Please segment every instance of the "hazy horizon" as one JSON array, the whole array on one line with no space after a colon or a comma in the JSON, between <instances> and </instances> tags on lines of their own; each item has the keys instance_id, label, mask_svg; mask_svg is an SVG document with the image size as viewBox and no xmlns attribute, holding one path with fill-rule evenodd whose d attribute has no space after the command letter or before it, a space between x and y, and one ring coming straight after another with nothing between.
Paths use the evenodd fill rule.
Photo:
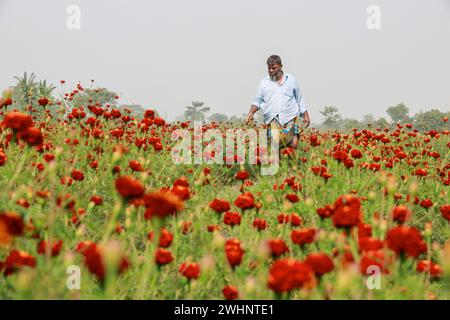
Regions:
<instances>
[{"instance_id":1,"label":"hazy horizon","mask_svg":"<svg viewBox=\"0 0 450 320\"><path fill-rule=\"evenodd\" d=\"M313 123L321 122L320 110L330 105L338 108L343 117L360 119L367 114L387 118L385 111L388 107L403 102L410 108L411 114L436 108L447 112L450 108L450 0L433 0L428 2L417 0L381 0L377 1L355 0L277 1L257 0L217 2L203 0L160 2L153 1L95 0L43 0L39 1L13 0L0 0L0 38L2 42L0 91L15 83L13 77L22 75L26 71L57 86L62 78L67 82L66 88L72 88L79 82L88 88L91 79L95 79L95 86L105 87L121 95L120 104L137 104L156 109L169 120L183 113L185 107L195 100L203 101L212 111L208 114L223 113L229 116L247 113L259 82L267 73L265 62L269 55L278 54L282 57L285 72L293 74L298 79ZM69 5L78 5L81 10L81 30L69 30L66 26L67 15L66 10ZM369 5L378 5L381 9L381 30L369 30L366 25L368 16L366 10Z\"/></svg>"}]
</instances>

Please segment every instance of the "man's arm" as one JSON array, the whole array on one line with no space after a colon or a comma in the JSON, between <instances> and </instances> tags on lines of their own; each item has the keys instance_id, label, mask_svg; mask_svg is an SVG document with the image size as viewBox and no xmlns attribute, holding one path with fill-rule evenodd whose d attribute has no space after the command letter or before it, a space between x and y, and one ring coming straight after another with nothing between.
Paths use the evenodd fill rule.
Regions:
<instances>
[{"instance_id":1,"label":"man's arm","mask_svg":"<svg viewBox=\"0 0 450 320\"><path fill-rule=\"evenodd\" d=\"M299 107L299 112L302 117L303 115L303 120L306 127L309 127L310 123L310 120L308 112L306 109L306 108L302 93L299 86L297 80L295 83L295 97Z\"/></svg>"},{"instance_id":2,"label":"man's arm","mask_svg":"<svg viewBox=\"0 0 450 320\"><path fill-rule=\"evenodd\" d=\"M248 115L247 120L247 122L254 121L254 115L259 109L259 107L255 105L251 105Z\"/></svg>"},{"instance_id":3,"label":"man's arm","mask_svg":"<svg viewBox=\"0 0 450 320\"><path fill-rule=\"evenodd\" d=\"M254 119L254 115L261 107L261 106L264 102L263 91L262 87L262 83L260 83L258 87L257 92L254 99L249 111L247 119L247 122L255 120Z\"/></svg>"}]
</instances>

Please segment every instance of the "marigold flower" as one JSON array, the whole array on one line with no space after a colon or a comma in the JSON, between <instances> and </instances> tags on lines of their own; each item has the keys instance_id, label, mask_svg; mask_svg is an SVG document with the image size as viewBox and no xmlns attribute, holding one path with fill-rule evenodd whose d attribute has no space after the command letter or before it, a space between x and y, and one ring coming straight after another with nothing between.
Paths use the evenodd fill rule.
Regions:
<instances>
[{"instance_id":1,"label":"marigold flower","mask_svg":"<svg viewBox=\"0 0 450 320\"><path fill-rule=\"evenodd\" d=\"M158 248L156 251L155 258L155 262L160 266L168 264L173 261L173 257L171 252L168 250L162 248Z\"/></svg>"},{"instance_id":2,"label":"marigold flower","mask_svg":"<svg viewBox=\"0 0 450 320\"><path fill-rule=\"evenodd\" d=\"M404 254L407 256L415 258L426 251L427 246L423 239L421 235L417 229L410 227L399 226L389 230L386 236L386 240L389 248L397 254Z\"/></svg>"},{"instance_id":3,"label":"marigold flower","mask_svg":"<svg viewBox=\"0 0 450 320\"><path fill-rule=\"evenodd\" d=\"M269 269L268 286L270 289L277 293L289 292L298 288L309 288L314 287L315 281L313 269L307 264L293 259L281 259L275 261Z\"/></svg>"},{"instance_id":4,"label":"marigold flower","mask_svg":"<svg viewBox=\"0 0 450 320\"><path fill-rule=\"evenodd\" d=\"M291 234L291 239L294 243L299 245L303 245L314 242L316 231L314 228L306 228L304 229L297 229L292 231Z\"/></svg>"},{"instance_id":5,"label":"marigold flower","mask_svg":"<svg viewBox=\"0 0 450 320\"><path fill-rule=\"evenodd\" d=\"M224 296L226 300L234 300L238 298L238 291L234 286L228 285L222 289L222 293Z\"/></svg>"},{"instance_id":6,"label":"marigold flower","mask_svg":"<svg viewBox=\"0 0 450 320\"><path fill-rule=\"evenodd\" d=\"M228 201L220 199L214 199L213 201L209 203L209 207L217 213L221 213L230 210L230 205Z\"/></svg>"},{"instance_id":7,"label":"marigold flower","mask_svg":"<svg viewBox=\"0 0 450 320\"><path fill-rule=\"evenodd\" d=\"M115 187L116 189L123 198L130 199L142 197L144 193L144 188L140 181L139 181L133 177L129 176L122 176L124 177L119 177L115 182Z\"/></svg>"},{"instance_id":8,"label":"marigold flower","mask_svg":"<svg viewBox=\"0 0 450 320\"><path fill-rule=\"evenodd\" d=\"M324 253L311 253L306 257L305 262L307 264L312 268L316 276L320 277L325 274L331 272L334 268L334 264L332 260L329 256Z\"/></svg>"},{"instance_id":9,"label":"marigold flower","mask_svg":"<svg viewBox=\"0 0 450 320\"><path fill-rule=\"evenodd\" d=\"M154 217L164 218L170 215L173 215L180 211L184 209L184 204L182 200L177 196L169 192L160 190L147 194L143 197L146 208L147 208L144 215L145 219L150 219Z\"/></svg>"},{"instance_id":10,"label":"marigold flower","mask_svg":"<svg viewBox=\"0 0 450 320\"><path fill-rule=\"evenodd\" d=\"M200 275L200 267L198 263L184 263L180 265L179 272L189 280L193 279L197 279Z\"/></svg>"},{"instance_id":11,"label":"marigold flower","mask_svg":"<svg viewBox=\"0 0 450 320\"><path fill-rule=\"evenodd\" d=\"M362 216L360 199L356 197L349 195L343 195L336 200L334 204L334 210L331 218L335 226L341 228L347 228L355 226L362 222Z\"/></svg>"},{"instance_id":12,"label":"marigold flower","mask_svg":"<svg viewBox=\"0 0 450 320\"><path fill-rule=\"evenodd\" d=\"M234 204L242 210L250 209L254 207L255 205L254 200L254 196L249 192L245 192L247 193L240 194L235 201Z\"/></svg>"}]
</instances>

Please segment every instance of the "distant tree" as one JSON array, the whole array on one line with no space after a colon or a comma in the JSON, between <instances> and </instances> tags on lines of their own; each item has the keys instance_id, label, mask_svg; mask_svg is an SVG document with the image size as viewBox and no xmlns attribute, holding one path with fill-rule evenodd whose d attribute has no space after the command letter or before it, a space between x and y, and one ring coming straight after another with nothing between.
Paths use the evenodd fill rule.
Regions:
<instances>
[{"instance_id":1,"label":"distant tree","mask_svg":"<svg viewBox=\"0 0 450 320\"><path fill-rule=\"evenodd\" d=\"M193 101L191 106L186 106L186 110L184 114L187 120L194 121L204 121L205 119L205 112L209 112L210 108L205 106L204 107L204 102L197 101Z\"/></svg>"},{"instance_id":2,"label":"distant tree","mask_svg":"<svg viewBox=\"0 0 450 320\"><path fill-rule=\"evenodd\" d=\"M409 115L409 109L404 103L400 103L395 106L390 106L386 111L392 120L393 123L398 123L403 124L411 121L411 119Z\"/></svg>"},{"instance_id":3,"label":"distant tree","mask_svg":"<svg viewBox=\"0 0 450 320\"><path fill-rule=\"evenodd\" d=\"M138 119L142 119L144 116L146 109L140 105L136 104L130 104L128 105L126 104L118 106L120 107L117 108L122 111L130 110L130 116L131 116ZM156 111L155 110L155 115L158 116L159 116Z\"/></svg>"},{"instance_id":4,"label":"distant tree","mask_svg":"<svg viewBox=\"0 0 450 320\"><path fill-rule=\"evenodd\" d=\"M81 106L87 107L91 105L99 104L103 106L107 104L113 105L116 104L116 99L117 93L116 93L105 88L96 88L92 89L88 88L89 89L85 89L78 94L74 95L72 102L72 107L77 108Z\"/></svg>"},{"instance_id":5,"label":"distant tree","mask_svg":"<svg viewBox=\"0 0 450 320\"><path fill-rule=\"evenodd\" d=\"M358 130L361 126L361 124L358 120L349 118L345 118L339 121L339 125L338 127L345 130L350 130L354 128L358 128Z\"/></svg>"},{"instance_id":6,"label":"distant tree","mask_svg":"<svg viewBox=\"0 0 450 320\"><path fill-rule=\"evenodd\" d=\"M420 131L427 131L434 130L438 131L447 129L448 131L450 128L449 122L444 122L443 119L445 117L450 118L450 112L444 113L436 109L432 109L432 110L415 114L413 123L415 128Z\"/></svg>"},{"instance_id":7,"label":"distant tree","mask_svg":"<svg viewBox=\"0 0 450 320\"><path fill-rule=\"evenodd\" d=\"M244 123L244 119L245 118L241 117L235 115L232 115L229 119L229 121L235 125L239 125L243 123Z\"/></svg>"},{"instance_id":8,"label":"distant tree","mask_svg":"<svg viewBox=\"0 0 450 320\"><path fill-rule=\"evenodd\" d=\"M377 127L382 128L388 128L389 126L389 122L383 117L379 118L379 119L375 121L374 125Z\"/></svg>"},{"instance_id":9,"label":"distant tree","mask_svg":"<svg viewBox=\"0 0 450 320\"><path fill-rule=\"evenodd\" d=\"M227 115L219 113L215 113L208 117L208 120L211 122L216 122L218 123L223 122L227 122L229 120Z\"/></svg>"},{"instance_id":10,"label":"distant tree","mask_svg":"<svg viewBox=\"0 0 450 320\"><path fill-rule=\"evenodd\" d=\"M337 108L332 106L325 106L324 110L323 110L319 112L323 115L323 124L327 127L334 127L341 118L341 116L339 113Z\"/></svg>"},{"instance_id":11,"label":"distant tree","mask_svg":"<svg viewBox=\"0 0 450 320\"><path fill-rule=\"evenodd\" d=\"M364 126L368 126L369 124L373 124L375 121L375 117L371 114L367 114L363 116L362 125Z\"/></svg>"},{"instance_id":12,"label":"distant tree","mask_svg":"<svg viewBox=\"0 0 450 320\"><path fill-rule=\"evenodd\" d=\"M52 93L55 88L53 85L47 84L46 80L36 80L36 76L33 72L29 75L25 72L22 77L13 77L17 80L17 84L12 88L12 96L13 104L14 108L21 110L29 106L38 107L38 100L42 98L46 98L52 101Z\"/></svg>"}]
</instances>

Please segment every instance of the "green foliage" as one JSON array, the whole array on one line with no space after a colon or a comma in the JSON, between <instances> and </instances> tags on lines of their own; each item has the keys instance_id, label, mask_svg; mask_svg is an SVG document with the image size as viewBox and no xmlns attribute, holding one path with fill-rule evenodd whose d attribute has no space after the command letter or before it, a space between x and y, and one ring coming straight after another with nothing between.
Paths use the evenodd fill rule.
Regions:
<instances>
[{"instance_id":1,"label":"green foliage","mask_svg":"<svg viewBox=\"0 0 450 320\"><path fill-rule=\"evenodd\" d=\"M36 80L36 75L32 72L29 76L25 71L22 77L13 77L17 80L17 84L13 88L13 93L12 97L13 103L13 107L22 110L28 106L37 107L38 105L38 100L43 97L50 99L52 98L52 93L55 88L53 85L47 84L46 80Z\"/></svg>"},{"instance_id":2,"label":"green foliage","mask_svg":"<svg viewBox=\"0 0 450 320\"><path fill-rule=\"evenodd\" d=\"M390 106L386 111L389 116L390 116L393 123L398 123L403 124L407 123L411 121L411 119L409 116L409 109L404 103L400 103L395 106Z\"/></svg>"},{"instance_id":3,"label":"green foliage","mask_svg":"<svg viewBox=\"0 0 450 320\"><path fill-rule=\"evenodd\" d=\"M337 108L333 106L325 106L324 110L320 111L320 112L323 116L324 121L323 123L326 127L331 128L336 125L339 120L341 119L341 115L339 113Z\"/></svg>"},{"instance_id":4,"label":"green foliage","mask_svg":"<svg viewBox=\"0 0 450 320\"><path fill-rule=\"evenodd\" d=\"M187 120L194 121L204 121L205 119L205 113L209 112L211 108L204 106L204 102L197 101L193 101L191 106L186 106L186 110L184 114Z\"/></svg>"},{"instance_id":5,"label":"green foliage","mask_svg":"<svg viewBox=\"0 0 450 320\"><path fill-rule=\"evenodd\" d=\"M414 127L421 131L427 131L434 130L439 131L447 129L448 131L450 128L450 122L444 122L443 119L445 117L450 118L450 112L444 113L436 109L432 109L432 110L424 112L417 113L414 117Z\"/></svg>"}]
</instances>

